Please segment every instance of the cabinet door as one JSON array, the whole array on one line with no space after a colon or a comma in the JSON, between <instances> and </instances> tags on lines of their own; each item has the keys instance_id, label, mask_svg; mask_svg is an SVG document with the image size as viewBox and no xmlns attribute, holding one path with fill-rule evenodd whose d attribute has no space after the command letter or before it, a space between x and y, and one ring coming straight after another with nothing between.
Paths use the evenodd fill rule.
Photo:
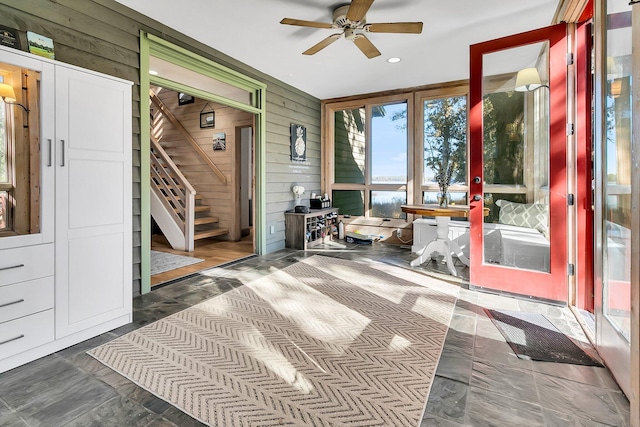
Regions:
<instances>
[{"instance_id":1,"label":"cabinet door","mask_svg":"<svg viewBox=\"0 0 640 427\"><path fill-rule=\"evenodd\" d=\"M56 275L56 338L77 332L130 313L132 301L132 249L131 226L132 217L131 140L131 86L121 81L59 65L56 69Z\"/></svg>"}]
</instances>

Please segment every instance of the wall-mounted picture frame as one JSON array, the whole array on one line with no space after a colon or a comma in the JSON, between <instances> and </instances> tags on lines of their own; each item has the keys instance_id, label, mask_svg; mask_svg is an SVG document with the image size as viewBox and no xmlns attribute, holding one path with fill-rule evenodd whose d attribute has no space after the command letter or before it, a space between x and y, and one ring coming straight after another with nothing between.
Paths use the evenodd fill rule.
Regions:
<instances>
[{"instance_id":1,"label":"wall-mounted picture frame","mask_svg":"<svg viewBox=\"0 0 640 427\"><path fill-rule=\"evenodd\" d=\"M206 103L200 113L200 128L208 128L215 127L215 113L212 107L207 103Z\"/></svg>"},{"instance_id":2,"label":"wall-mounted picture frame","mask_svg":"<svg viewBox=\"0 0 640 427\"><path fill-rule=\"evenodd\" d=\"M36 55L51 59L55 59L54 43L51 38L28 31L26 32L29 52Z\"/></svg>"},{"instance_id":3,"label":"wall-mounted picture frame","mask_svg":"<svg viewBox=\"0 0 640 427\"><path fill-rule=\"evenodd\" d=\"M213 136L213 150L216 151L222 151L226 150L226 137L225 133L214 133Z\"/></svg>"},{"instance_id":4,"label":"wall-mounted picture frame","mask_svg":"<svg viewBox=\"0 0 640 427\"><path fill-rule=\"evenodd\" d=\"M290 128L291 152L291 161L306 161L306 146L307 144L306 127L295 123L291 123Z\"/></svg>"},{"instance_id":5,"label":"wall-mounted picture frame","mask_svg":"<svg viewBox=\"0 0 640 427\"><path fill-rule=\"evenodd\" d=\"M178 96L178 105L182 105L191 104L195 102L195 98L192 96L188 94L183 93L179 93Z\"/></svg>"},{"instance_id":6,"label":"wall-mounted picture frame","mask_svg":"<svg viewBox=\"0 0 640 427\"><path fill-rule=\"evenodd\" d=\"M4 26L0 26L0 45L20 50L22 50L19 34L18 30Z\"/></svg>"}]
</instances>

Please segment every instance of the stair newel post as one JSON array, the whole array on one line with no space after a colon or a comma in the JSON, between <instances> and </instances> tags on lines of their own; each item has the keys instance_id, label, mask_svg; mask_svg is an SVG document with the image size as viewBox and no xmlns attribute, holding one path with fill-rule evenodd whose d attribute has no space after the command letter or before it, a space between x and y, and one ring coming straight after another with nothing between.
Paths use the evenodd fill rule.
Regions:
<instances>
[{"instance_id":1,"label":"stair newel post","mask_svg":"<svg viewBox=\"0 0 640 427\"><path fill-rule=\"evenodd\" d=\"M195 192L192 188L186 191L186 199L185 226L185 247L190 252L194 250L195 217Z\"/></svg>"}]
</instances>

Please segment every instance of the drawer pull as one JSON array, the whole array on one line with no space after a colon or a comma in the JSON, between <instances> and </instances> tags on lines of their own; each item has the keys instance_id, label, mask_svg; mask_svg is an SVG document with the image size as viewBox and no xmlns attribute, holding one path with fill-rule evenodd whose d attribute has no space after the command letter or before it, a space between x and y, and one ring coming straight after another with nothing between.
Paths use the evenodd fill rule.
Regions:
<instances>
[{"instance_id":1,"label":"drawer pull","mask_svg":"<svg viewBox=\"0 0 640 427\"><path fill-rule=\"evenodd\" d=\"M17 265L5 267L0 267L0 271L24 267L24 264L19 264Z\"/></svg>"},{"instance_id":2,"label":"drawer pull","mask_svg":"<svg viewBox=\"0 0 640 427\"><path fill-rule=\"evenodd\" d=\"M19 304L22 302L24 302L24 298L19 298L21 299L9 302L5 302L4 304L0 304L0 308L8 306L8 305Z\"/></svg>"},{"instance_id":3,"label":"drawer pull","mask_svg":"<svg viewBox=\"0 0 640 427\"><path fill-rule=\"evenodd\" d=\"M20 303L25 301L24 299L20 299L18 300L6 303L0 304L0 308L1 308L12 305Z\"/></svg>"},{"instance_id":4,"label":"drawer pull","mask_svg":"<svg viewBox=\"0 0 640 427\"><path fill-rule=\"evenodd\" d=\"M25 337L25 335L23 334L19 335L19 336L2 341L0 341L0 345L8 344L9 343L20 339Z\"/></svg>"}]
</instances>

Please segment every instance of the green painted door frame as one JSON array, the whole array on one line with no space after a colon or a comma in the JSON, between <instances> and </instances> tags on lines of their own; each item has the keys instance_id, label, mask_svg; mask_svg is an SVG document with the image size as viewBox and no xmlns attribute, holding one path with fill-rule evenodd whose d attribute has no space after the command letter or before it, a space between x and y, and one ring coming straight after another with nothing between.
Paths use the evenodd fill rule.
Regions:
<instances>
[{"instance_id":1,"label":"green painted door frame","mask_svg":"<svg viewBox=\"0 0 640 427\"><path fill-rule=\"evenodd\" d=\"M154 84L180 92L186 92L194 96L255 114L256 118L255 141L255 229L254 229L256 252L260 255L266 253L266 186L266 142L266 84L258 81L148 33L140 32L140 128L141 140L140 154L141 188L141 294L150 292L150 258L151 236L150 185L150 116L149 103L143 101L148 98L150 85ZM180 82L171 81L157 76L150 76L149 71L150 57L158 58L251 93L251 105L246 104L192 87Z\"/></svg>"}]
</instances>

